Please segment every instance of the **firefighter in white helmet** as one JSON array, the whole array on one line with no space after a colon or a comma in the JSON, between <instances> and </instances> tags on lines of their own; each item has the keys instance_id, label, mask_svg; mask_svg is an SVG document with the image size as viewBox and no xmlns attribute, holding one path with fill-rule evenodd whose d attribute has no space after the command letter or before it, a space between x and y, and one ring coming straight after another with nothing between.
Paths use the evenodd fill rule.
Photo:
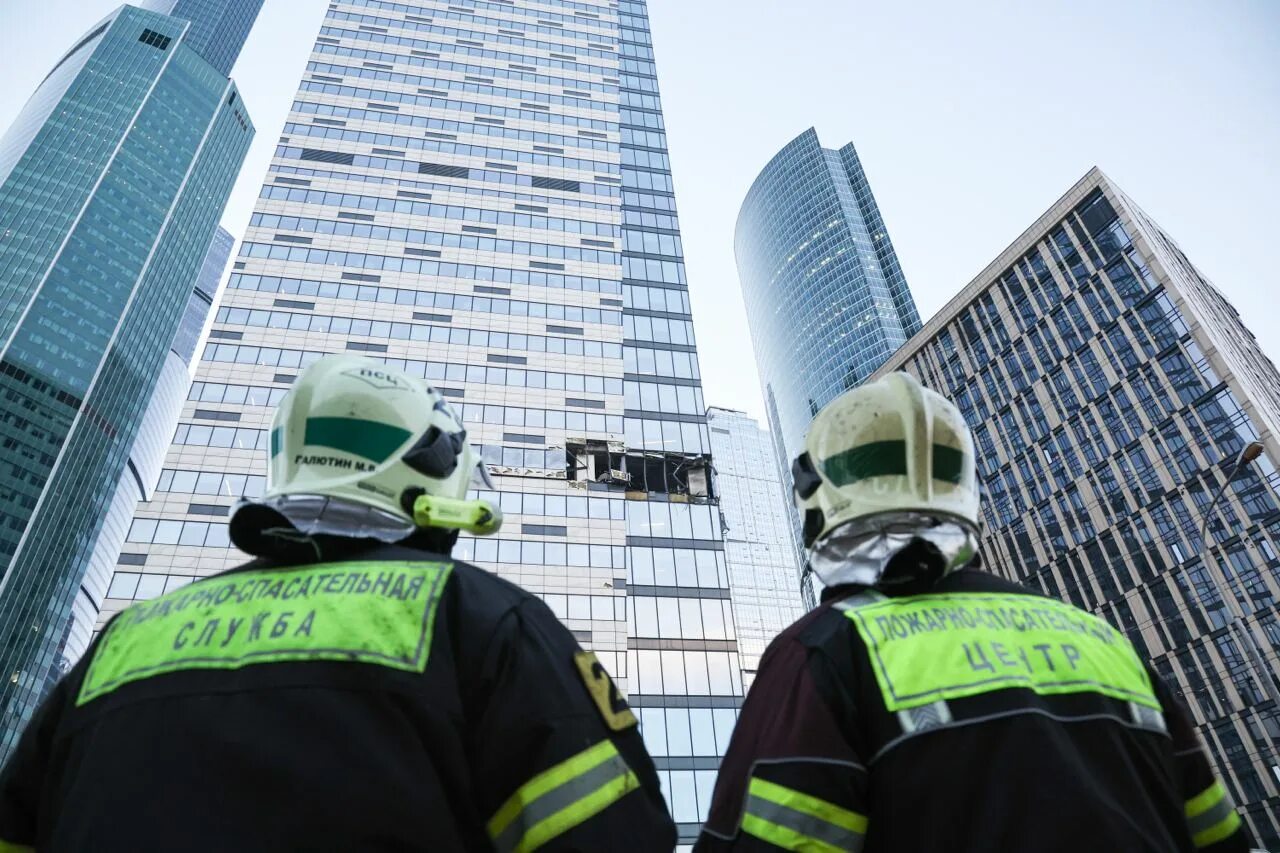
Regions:
<instances>
[{"instance_id":1,"label":"firefighter in white helmet","mask_svg":"<svg viewBox=\"0 0 1280 853\"><path fill-rule=\"evenodd\" d=\"M997 853L1105 851L1243 851L1248 848L1239 817L1197 740L1186 711L1122 633L1088 613L979 570L979 492L971 433L956 407L903 372L843 393L817 414L792 473L810 569L826 583L821 604L777 637L765 654L723 761L698 851L932 851Z\"/></svg>"},{"instance_id":2,"label":"firefighter in white helmet","mask_svg":"<svg viewBox=\"0 0 1280 853\"><path fill-rule=\"evenodd\" d=\"M271 428L266 494L238 505L230 519L231 539L259 559L122 611L42 706L0 779L0 850L343 850L614 850L671 851L676 836L635 719L596 656L583 650L540 600L494 575L447 556L460 530L487 536L501 527L497 508L466 496L474 475L485 476L462 425L441 395L422 380L373 361L331 356L308 367L282 401Z\"/></svg>"}]
</instances>

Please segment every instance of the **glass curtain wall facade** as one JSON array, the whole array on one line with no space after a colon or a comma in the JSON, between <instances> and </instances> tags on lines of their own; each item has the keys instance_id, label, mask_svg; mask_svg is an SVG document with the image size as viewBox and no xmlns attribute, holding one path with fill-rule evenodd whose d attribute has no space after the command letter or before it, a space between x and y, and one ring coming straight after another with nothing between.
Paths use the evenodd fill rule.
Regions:
<instances>
[{"instance_id":1,"label":"glass curtain wall facade","mask_svg":"<svg viewBox=\"0 0 1280 853\"><path fill-rule=\"evenodd\" d=\"M58 674L65 673L78 661L88 647L124 541L139 501L147 499L154 491L177 420L191 383L195 352L229 259L234 239L226 230L218 228L200 271L138 430L126 466L104 518L86 570L73 602L70 627L57 662Z\"/></svg>"},{"instance_id":2,"label":"glass curtain wall facade","mask_svg":"<svg viewBox=\"0 0 1280 853\"><path fill-rule=\"evenodd\" d=\"M0 345L0 564L6 569L0 587L0 704L3 708L2 759L53 677L69 628L68 615L164 360L254 131L236 90L225 75L188 46L192 23L125 5L94 28L56 64L0 143Z\"/></svg>"},{"instance_id":3,"label":"glass curtain wall facade","mask_svg":"<svg viewBox=\"0 0 1280 853\"><path fill-rule=\"evenodd\" d=\"M224 519L239 494L262 489L265 440L273 408L302 368L326 353L357 352L426 377L457 407L496 482L506 524L497 538L462 538L455 555L488 567L539 595L627 688L686 840L696 834L743 693L718 513L710 486L710 448L646 8L642 2L394 2L355 0L330 5L222 300L153 499L139 506L103 609L103 619L127 604L245 561L228 544Z\"/></svg>"},{"instance_id":4,"label":"glass curtain wall facade","mask_svg":"<svg viewBox=\"0 0 1280 853\"><path fill-rule=\"evenodd\" d=\"M974 429L984 496L984 552L989 568L1012 580L1091 610L1123 630L1186 701L1228 787L1261 845L1280 846L1280 716L1246 656L1239 625L1228 625L1231 611L1243 612L1243 629L1252 633L1274 682L1280 646L1280 473L1280 376L1230 305L1162 230L1095 168L940 312L875 375L904 368L957 403ZM1266 453L1232 481L1209 520L1204 541L1199 531L1210 503L1243 447L1259 439Z\"/></svg>"},{"instance_id":5,"label":"glass curtain wall facade","mask_svg":"<svg viewBox=\"0 0 1280 853\"><path fill-rule=\"evenodd\" d=\"M856 151L851 143L838 150L824 149L812 127L790 142L766 165L749 190L740 210L735 233L736 260L772 434L777 445L783 485L790 495L790 462L800 453L810 420L828 401L860 383L921 327L918 313ZM788 502L799 555L799 517ZM806 601L812 607L812 589L805 588Z\"/></svg>"},{"instance_id":6,"label":"glass curtain wall facade","mask_svg":"<svg viewBox=\"0 0 1280 853\"><path fill-rule=\"evenodd\" d=\"M711 407L707 412L728 567L732 603L745 686L753 680L763 653L773 638L803 614L797 580L799 571L772 438L754 419L740 411Z\"/></svg>"},{"instance_id":7,"label":"glass curtain wall facade","mask_svg":"<svg viewBox=\"0 0 1280 853\"><path fill-rule=\"evenodd\" d=\"M138 6L182 20L190 21L192 25L186 39L187 46L199 54L224 76L228 77L260 11L263 0L146 0Z\"/></svg>"}]
</instances>

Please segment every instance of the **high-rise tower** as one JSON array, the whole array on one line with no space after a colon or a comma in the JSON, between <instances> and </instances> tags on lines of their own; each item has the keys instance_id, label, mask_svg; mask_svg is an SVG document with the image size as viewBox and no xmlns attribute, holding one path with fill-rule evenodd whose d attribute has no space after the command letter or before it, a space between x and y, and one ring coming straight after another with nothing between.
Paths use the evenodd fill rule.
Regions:
<instances>
[{"instance_id":1,"label":"high-rise tower","mask_svg":"<svg viewBox=\"0 0 1280 853\"><path fill-rule=\"evenodd\" d=\"M95 27L55 65L0 143L0 473L0 711L0 757L6 754L53 674L74 598L142 417L253 133L238 92L223 72L240 48L206 37L198 22L124 5ZM240 0L230 5L250 21L262 0Z\"/></svg>"},{"instance_id":2,"label":"high-rise tower","mask_svg":"<svg viewBox=\"0 0 1280 853\"><path fill-rule=\"evenodd\" d=\"M538 593L628 689L686 840L696 833L742 694L720 528L709 484L709 443L645 3L530 0L502 2L339 0L329 7L223 298L155 498L139 506L103 616L135 600L244 561L227 543L225 517L242 489L260 489L270 412L302 367L326 353L357 352L429 378L458 408L493 475L506 524L497 538L462 539L456 552Z\"/></svg>"},{"instance_id":3,"label":"high-rise tower","mask_svg":"<svg viewBox=\"0 0 1280 853\"><path fill-rule=\"evenodd\" d=\"M144 8L190 22L191 26L185 36L184 43L201 56L224 77L229 75L256 19L263 0L146 0L139 4Z\"/></svg>"},{"instance_id":4,"label":"high-rise tower","mask_svg":"<svg viewBox=\"0 0 1280 853\"><path fill-rule=\"evenodd\" d=\"M773 440L754 419L742 412L712 406L707 412L725 542L725 554L729 572L732 601L744 678L748 687L758 669L759 661L771 640L802 615L797 562Z\"/></svg>"},{"instance_id":5,"label":"high-rise tower","mask_svg":"<svg viewBox=\"0 0 1280 853\"><path fill-rule=\"evenodd\" d=\"M813 416L835 396L858 385L921 327L919 317L882 218L852 143L838 150L823 149L812 127L790 142L766 165L747 193L736 224L735 251L769 422L784 479L788 510L798 534L799 521L789 500L791 461L801 452L805 433Z\"/></svg>"},{"instance_id":6,"label":"high-rise tower","mask_svg":"<svg viewBox=\"0 0 1280 853\"><path fill-rule=\"evenodd\" d=\"M219 227L195 283L159 374L155 379L151 398L137 429L127 462L103 519L85 571L74 599L67 633L54 664L58 673L67 671L87 649L138 502L152 493L160 474L178 416L190 385L196 347L210 314L234 241L228 232Z\"/></svg>"},{"instance_id":7,"label":"high-rise tower","mask_svg":"<svg viewBox=\"0 0 1280 853\"><path fill-rule=\"evenodd\" d=\"M991 571L1097 613L1124 631L1187 704L1223 780L1262 847L1280 844L1280 712L1272 698L1280 681L1280 476L1280 375L1222 294L1195 268L1169 236L1101 172L1093 168L939 312L876 373L905 369L957 403L973 430L984 493L984 563ZM1252 464L1235 469L1240 452L1257 441L1265 450Z\"/></svg>"}]
</instances>

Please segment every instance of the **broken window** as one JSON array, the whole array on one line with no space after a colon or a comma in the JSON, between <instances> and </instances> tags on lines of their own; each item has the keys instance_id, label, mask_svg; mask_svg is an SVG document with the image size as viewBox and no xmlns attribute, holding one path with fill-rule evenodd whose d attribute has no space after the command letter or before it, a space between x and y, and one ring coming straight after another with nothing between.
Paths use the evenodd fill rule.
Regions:
<instances>
[{"instance_id":1,"label":"broken window","mask_svg":"<svg viewBox=\"0 0 1280 853\"><path fill-rule=\"evenodd\" d=\"M588 440L584 442L568 442L566 449L567 478L572 482L600 483L631 491L680 495L698 498L711 498L710 457L704 454L689 454L627 449L622 442Z\"/></svg>"}]
</instances>

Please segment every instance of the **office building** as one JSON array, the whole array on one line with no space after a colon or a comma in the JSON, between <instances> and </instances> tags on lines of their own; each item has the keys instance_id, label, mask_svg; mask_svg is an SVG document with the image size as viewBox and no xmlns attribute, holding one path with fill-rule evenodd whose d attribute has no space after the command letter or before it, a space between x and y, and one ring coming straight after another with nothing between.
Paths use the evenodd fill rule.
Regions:
<instances>
[{"instance_id":1,"label":"office building","mask_svg":"<svg viewBox=\"0 0 1280 853\"><path fill-rule=\"evenodd\" d=\"M133 601L245 561L228 543L224 520L240 491L260 488L271 411L303 367L327 353L360 353L430 379L461 413L495 480L506 524L496 538L462 538L455 555L490 568L541 596L628 690L687 842L697 831L742 694L718 512L710 486L710 449L646 8L643 2L402 3L385 0L340 0L329 7L215 318L155 496L139 507L103 610L103 617Z\"/></svg>"},{"instance_id":2,"label":"office building","mask_svg":"<svg viewBox=\"0 0 1280 853\"><path fill-rule=\"evenodd\" d=\"M732 605L745 686L753 680L762 654L773 638L802 615L799 573L773 442L767 431L761 429L757 421L740 411L710 407L707 413L729 577Z\"/></svg>"},{"instance_id":3,"label":"office building","mask_svg":"<svg viewBox=\"0 0 1280 853\"><path fill-rule=\"evenodd\" d=\"M189 22L190 26L183 40L186 45L201 56L224 77L229 76L252 28L262 4L262 0L147 0L138 4L143 8Z\"/></svg>"},{"instance_id":4,"label":"office building","mask_svg":"<svg viewBox=\"0 0 1280 853\"><path fill-rule=\"evenodd\" d=\"M884 223L853 144L834 150L822 148L812 127L782 148L757 176L742 205L735 230L735 255L769 420L788 496L791 461L802 451L804 436L812 417L830 400L859 384L921 327L919 317ZM799 518L788 500L799 564ZM804 591L808 606L812 606L812 591L807 583Z\"/></svg>"},{"instance_id":5,"label":"office building","mask_svg":"<svg viewBox=\"0 0 1280 853\"><path fill-rule=\"evenodd\" d=\"M235 239L219 226L203 263L160 373L155 382L151 400L139 424L133 446L113 497L106 511L85 572L73 601L69 628L55 665L57 674L67 672L87 649L138 502L149 498L153 494L176 423L191 383L195 352L206 323L211 320L211 307L219 291L219 286Z\"/></svg>"},{"instance_id":6,"label":"office building","mask_svg":"<svg viewBox=\"0 0 1280 853\"><path fill-rule=\"evenodd\" d=\"M878 373L905 369L957 403L974 429L980 478L984 485L984 555L987 567L1010 579L1091 610L1123 630L1186 701L1235 801L1263 847L1280 846L1280 716L1249 656L1248 631L1274 681L1280 644L1280 497L1280 376L1222 294L1196 269L1167 234L1097 169L1090 171L916 334ZM1200 534L1209 504L1245 446L1260 440L1266 451L1233 480ZM1231 624L1231 613L1243 610L1243 623Z\"/></svg>"},{"instance_id":7,"label":"office building","mask_svg":"<svg viewBox=\"0 0 1280 853\"><path fill-rule=\"evenodd\" d=\"M0 586L0 701L3 717L2 759L56 670L72 604L187 301L254 131L235 86L204 54L213 45L191 21L125 5L94 27L57 62L0 143L0 324L0 563L5 572ZM252 18L262 0L239 0L233 5ZM239 44L217 56L232 58Z\"/></svg>"}]
</instances>

